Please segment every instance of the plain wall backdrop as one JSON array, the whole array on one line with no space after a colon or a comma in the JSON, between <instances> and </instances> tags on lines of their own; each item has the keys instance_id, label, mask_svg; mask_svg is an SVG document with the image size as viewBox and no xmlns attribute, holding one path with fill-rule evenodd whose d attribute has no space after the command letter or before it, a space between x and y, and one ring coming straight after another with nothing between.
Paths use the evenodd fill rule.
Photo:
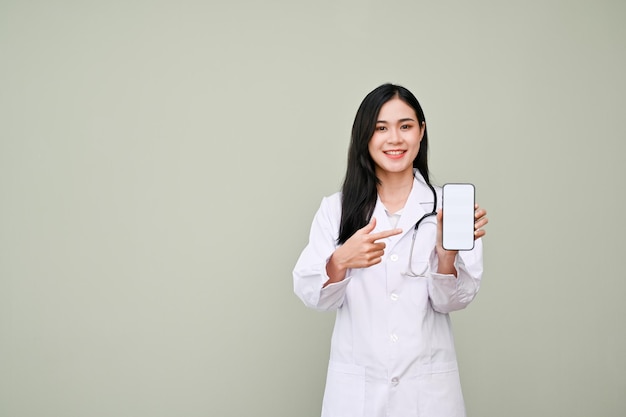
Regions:
<instances>
[{"instance_id":1,"label":"plain wall backdrop","mask_svg":"<svg viewBox=\"0 0 626 417\"><path fill-rule=\"evenodd\" d=\"M396 82L414 91L425 110L431 142L430 163L434 182L467 181L476 184L478 201L489 211L483 288L470 308L452 315L465 397L470 417L587 416L618 417L626 416L626 276L624 272L626 111L626 3L619 1L353 1L22 1L0 0L0 417L111 417L233 416L312 417L319 415L334 315L307 310L293 294L291 273L322 197L338 190L343 178L351 124L361 99L382 82Z\"/></svg>"}]
</instances>

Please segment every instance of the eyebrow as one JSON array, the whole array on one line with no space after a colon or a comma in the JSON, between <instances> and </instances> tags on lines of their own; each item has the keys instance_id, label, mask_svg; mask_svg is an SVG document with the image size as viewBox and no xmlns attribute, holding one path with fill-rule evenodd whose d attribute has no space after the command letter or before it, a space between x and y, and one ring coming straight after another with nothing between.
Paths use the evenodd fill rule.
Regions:
<instances>
[{"instance_id":1,"label":"eyebrow","mask_svg":"<svg viewBox=\"0 0 626 417\"><path fill-rule=\"evenodd\" d=\"M415 120L411 118L403 118L398 120L398 123L402 123L404 122L411 121L415 122ZM387 121L383 120L379 120L375 123L388 123Z\"/></svg>"}]
</instances>

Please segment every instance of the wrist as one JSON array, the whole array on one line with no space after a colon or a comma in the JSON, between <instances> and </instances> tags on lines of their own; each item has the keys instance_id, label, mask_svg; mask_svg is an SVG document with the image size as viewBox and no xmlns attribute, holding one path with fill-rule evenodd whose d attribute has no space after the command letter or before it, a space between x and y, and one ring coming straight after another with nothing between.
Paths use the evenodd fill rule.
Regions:
<instances>
[{"instance_id":1,"label":"wrist","mask_svg":"<svg viewBox=\"0 0 626 417\"><path fill-rule=\"evenodd\" d=\"M347 269L338 262L334 256L331 256L326 265L326 272L329 279L324 285L325 286L329 284L339 282L344 279L346 275Z\"/></svg>"},{"instance_id":2,"label":"wrist","mask_svg":"<svg viewBox=\"0 0 626 417\"><path fill-rule=\"evenodd\" d=\"M450 251L444 250L443 253L437 252L438 261L438 265L437 272L441 274L451 274L455 276L458 274L456 270L455 265L456 256L458 252L456 251Z\"/></svg>"}]
</instances>

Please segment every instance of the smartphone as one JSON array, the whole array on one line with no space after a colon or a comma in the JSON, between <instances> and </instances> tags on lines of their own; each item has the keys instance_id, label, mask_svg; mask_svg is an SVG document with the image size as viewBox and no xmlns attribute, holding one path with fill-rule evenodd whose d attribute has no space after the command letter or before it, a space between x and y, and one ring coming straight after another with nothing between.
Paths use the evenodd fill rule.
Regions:
<instances>
[{"instance_id":1,"label":"smartphone","mask_svg":"<svg viewBox=\"0 0 626 417\"><path fill-rule=\"evenodd\" d=\"M474 224L475 188L473 184L467 183L446 183L443 187L442 207L443 213L443 220L442 225L443 233L442 240L443 248L447 250L471 250L474 246Z\"/></svg>"}]
</instances>

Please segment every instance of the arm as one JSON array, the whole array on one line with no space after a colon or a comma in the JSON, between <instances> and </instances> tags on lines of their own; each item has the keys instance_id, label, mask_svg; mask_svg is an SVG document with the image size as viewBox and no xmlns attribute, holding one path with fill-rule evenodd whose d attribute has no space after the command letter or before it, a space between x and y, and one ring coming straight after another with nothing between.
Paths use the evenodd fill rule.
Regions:
<instances>
[{"instance_id":1,"label":"arm","mask_svg":"<svg viewBox=\"0 0 626 417\"><path fill-rule=\"evenodd\" d=\"M431 274L428 285L429 295L433 308L440 313L447 313L465 308L475 297L479 290L483 271L482 246L482 242L480 239L475 242L475 246L473 250L460 252L456 254L453 266L454 270L454 274L436 272ZM439 260L434 252L432 261L435 268L439 268Z\"/></svg>"},{"instance_id":2,"label":"arm","mask_svg":"<svg viewBox=\"0 0 626 417\"><path fill-rule=\"evenodd\" d=\"M346 288L351 278L350 271L356 268L367 268L381 262L384 254L385 243L380 241L388 237L401 233L401 229L394 229L373 233L376 226L375 218L362 228L356 231L344 244L337 246L336 241L341 209L337 200L333 202L338 205L333 207L330 199L324 199L321 206L316 215L311 228L309 243L302 253L293 272L294 280L294 290L307 306L320 310L327 310L339 308L343 302Z\"/></svg>"},{"instance_id":3,"label":"arm","mask_svg":"<svg viewBox=\"0 0 626 417\"><path fill-rule=\"evenodd\" d=\"M432 273L429 282L429 294L433 308L438 312L447 313L465 308L474 298L479 291L483 270L483 255L481 238L486 232L481 228L487 224L486 211L476 205L475 212L475 248L470 251L446 251L441 245L442 225L442 215L441 211L437 214L438 225L436 249L431 260L435 268L436 273Z\"/></svg>"},{"instance_id":4,"label":"arm","mask_svg":"<svg viewBox=\"0 0 626 417\"><path fill-rule=\"evenodd\" d=\"M343 279L332 282L327 272L327 264L337 247L336 243L339 220L340 207L335 206L339 204L339 196L324 198L315 216L310 230L309 241L299 258L293 271L294 291L306 306L318 310L330 310L337 309L343 302L346 287L350 280L350 276L344 276Z\"/></svg>"}]
</instances>

